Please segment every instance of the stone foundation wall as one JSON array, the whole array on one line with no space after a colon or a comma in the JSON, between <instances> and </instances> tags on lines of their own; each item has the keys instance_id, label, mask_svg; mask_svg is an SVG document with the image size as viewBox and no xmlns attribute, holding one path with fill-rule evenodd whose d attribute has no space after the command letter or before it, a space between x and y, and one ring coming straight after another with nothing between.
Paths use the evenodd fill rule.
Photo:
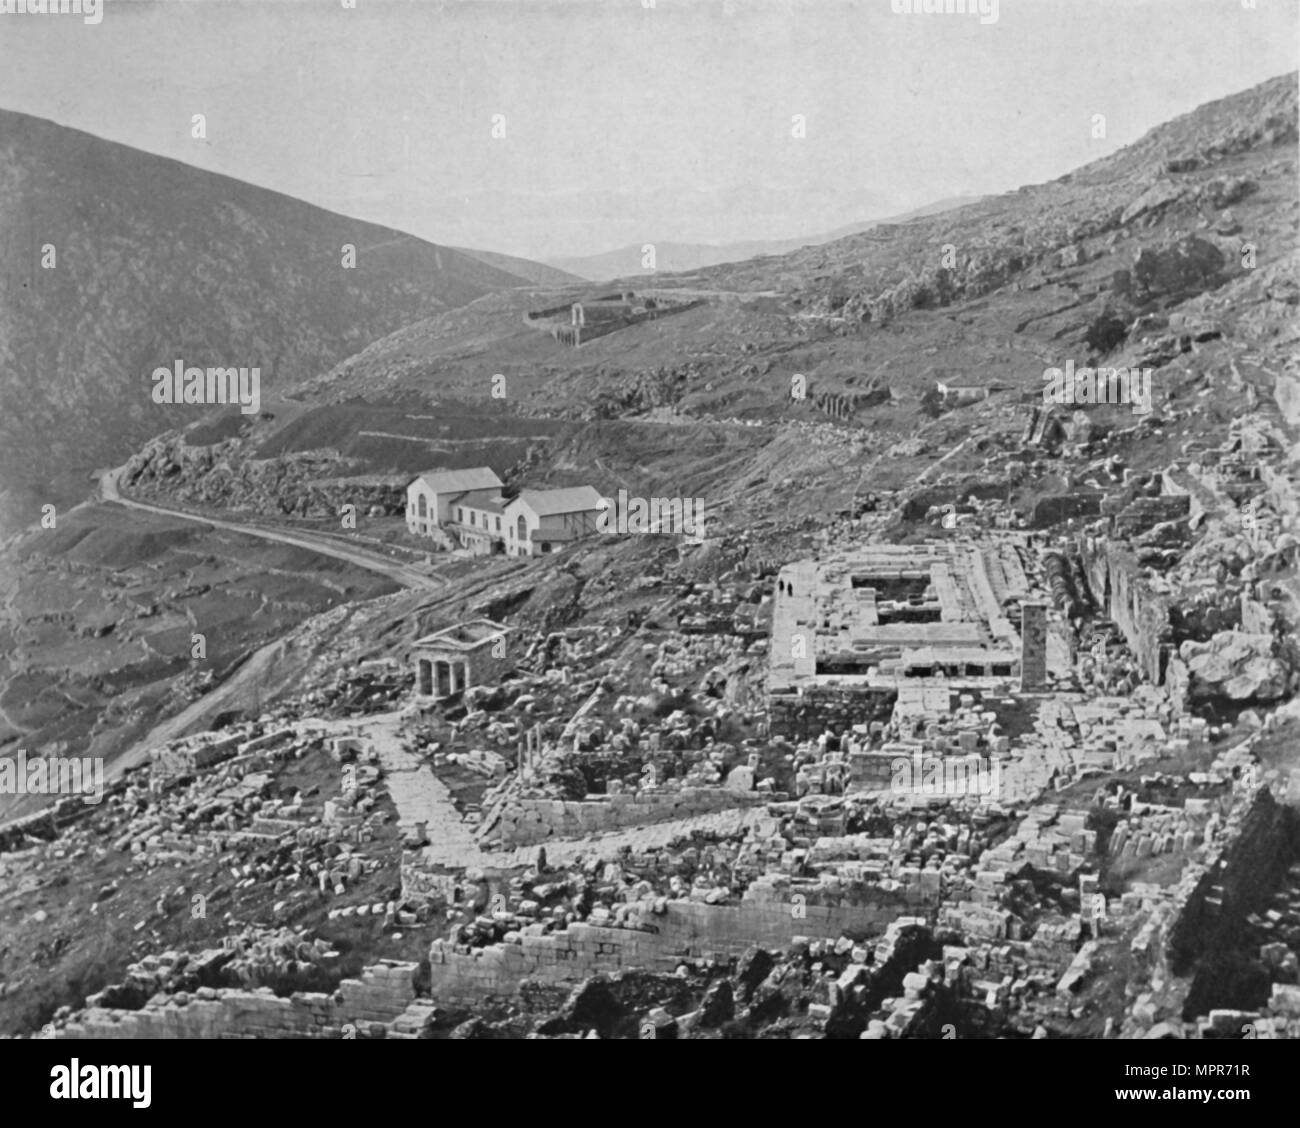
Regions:
<instances>
[{"instance_id":1,"label":"stone foundation wall","mask_svg":"<svg viewBox=\"0 0 1300 1128\"><path fill-rule=\"evenodd\" d=\"M245 739L244 735L238 734L233 736L177 748L161 748L151 754L150 762L153 773L160 778L191 774L208 768L235 755L239 746Z\"/></svg>"},{"instance_id":2,"label":"stone foundation wall","mask_svg":"<svg viewBox=\"0 0 1300 1128\"><path fill-rule=\"evenodd\" d=\"M1129 647L1149 681L1156 685L1162 684L1171 641L1169 634L1169 600L1149 587L1135 557L1120 545L1102 538L1087 537L1080 540L1079 551L1085 577L1094 600L1120 628Z\"/></svg>"},{"instance_id":3,"label":"stone foundation wall","mask_svg":"<svg viewBox=\"0 0 1300 1128\"><path fill-rule=\"evenodd\" d=\"M1168 494L1155 497L1139 497L1124 503L1122 497L1115 499L1114 506L1103 504L1102 514L1110 517L1110 530L1113 535L1124 537L1136 536L1160 523L1179 520L1188 517L1191 512L1191 497L1187 494Z\"/></svg>"},{"instance_id":4,"label":"stone foundation wall","mask_svg":"<svg viewBox=\"0 0 1300 1128\"><path fill-rule=\"evenodd\" d=\"M86 804L80 795L68 795L57 799L48 807L43 810L0 824L0 853L30 848L37 841L46 842L55 840L65 828L90 816L100 809L100 804ZM128 785L124 778L105 785L104 796L108 797L124 791Z\"/></svg>"},{"instance_id":5,"label":"stone foundation wall","mask_svg":"<svg viewBox=\"0 0 1300 1128\"><path fill-rule=\"evenodd\" d=\"M1029 524L1032 529L1044 529L1062 523L1071 518L1096 517L1101 511L1101 503L1103 496L1100 492L1094 493L1079 492L1063 495L1051 495L1037 499L1030 512Z\"/></svg>"},{"instance_id":6,"label":"stone foundation wall","mask_svg":"<svg viewBox=\"0 0 1300 1128\"><path fill-rule=\"evenodd\" d=\"M1191 873L1175 904L1168 934L1169 967L1179 975L1212 950L1227 943L1231 933L1246 914L1258 907L1281 881L1298 848L1296 821L1289 809L1277 803L1267 788L1261 788L1251 803L1243 803L1229 816L1225 846L1221 854L1194 877Z\"/></svg>"},{"instance_id":7,"label":"stone foundation wall","mask_svg":"<svg viewBox=\"0 0 1300 1128\"><path fill-rule=\"evenodd\" d=\"M58 836L58 823L52 808L15 819L0 826L0 853L22 849L32 844L31 839L50 841Z\"/></svg>"},{"instance_id":8,"label":"stone foundation wall","mask_svg":"<svg viewBox=\"0 0 1300 1128\"><path fill-rule=\"evenodd\" d=\"M151 774L158 779L169 780L179 776L192 775L238 756L249 756L257 752L267 751L284 745L299 734L296 728L288 727L271 731L250 739L245 732L216 739L203 739L187 742L178 746L160 748L151 753L150 762Z\"/></svg>"},{"instance_id":9,"label":"stone foundation wall","mask_svg":"<svg viewBox=\"0 0 1300 1128\"><path fill-rule=\"evenodd\" d=\"M54 1035L61 1039L156 1038L170 1039L235 1038L319 1038L344 1036L344 1026L357 1027L353 1036L364 1037L372 1024L390 1025L416 1000L414 981L417 964L388 962L367 968L360 979L342 981L334 994L299 992L287 998L276 997L268 987L255 990L200 988L192 994L176 994L135 1011L94 1007L85 1010Z\"/></svg>"},{"instance_id":10,"label":"stone foundation wall","mask_svg":"<svg viewBox=\"0 0 1300 1128\"><path fill-rule=\"evenodd\" d=\"M869 691L865 689L838 690L808 687L803 694L773 694L769 696L768 713L771 734L794 740L814 739L828 727L837 733L856 724L867 724L873 721L889 721L897 694L892 691Z\"/></svg>"},{"instance_id":11,"label":"stone foundation wall","mask_svg":"<svg viewBox=\"0 0 1300 1128\"><path fill-rule=\"evenodd\" d=\"M499 819L492 828L490 836L506 848L543 843L550 839L573 838L627 827L660 823L735 808L759 805L771 801L772 797L761 793L732 791L719 787L604 795L581 801L518 798L510 800L501 809Z\"/></svg>"},{"instance_id":12,"label":"stone foundation wall","mask_svg":"<svg viewBox=\"0 0 1300 1128\"><path fill-rule=\"evenodd\" d=\"M524 977L550 984L578 981L598 972L632 967L671 972L682 960L735 958L754 945L771 949L789 949L794 938L836 939L845 934L862 937L883 935L891 923L931 906L914 892L894 893L868 887L835 897L806 890L804 902L797 902L798 886L761 885L750 888L740 904L716 905L692 901L669 901L660 913L643 904L627 916L628 927L609 927L575 922L562 931L541 935L522 934L519 944L502 944L464 951L443 940L435 941L430 950L431 993L436 1001L469 1006L487 997L511 997Z\"/></svg>"}]
</instances>

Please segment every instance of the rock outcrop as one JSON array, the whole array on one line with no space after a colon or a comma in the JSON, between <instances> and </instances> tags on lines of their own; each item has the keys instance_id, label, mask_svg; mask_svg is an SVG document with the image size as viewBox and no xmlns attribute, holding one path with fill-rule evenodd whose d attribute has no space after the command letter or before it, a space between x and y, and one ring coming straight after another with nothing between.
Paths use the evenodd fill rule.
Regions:
<instances>
[{"instance_id":1,"label":"rock outcrop","mask_svg":"<svg viewBox=\"0 0 1300 1128\"><path fill-rule=\"evenodd\" d=\"M1139 250L1134 261L1133 276L1140 288L1151 294L1182 294L1201 291L1215 285L1225 267L1225 256L1215 245L1202 238L1191 236L1182 239L1163 249L1144 247Z\"/></svg>"},{"instance_id":2,"label":"rock outcrop","mask_svg":"<svg viewBox=\"0 0 1300 1128\"><path fill-rule=\"evenodd\" d=\"M400 475L356 474L357 467L329 451L303 453L266 459L242 458L239 440L191 448L178 438L157 439L132 458L122 478L122 487L145 497L157 493L166 504L260 513L267 516L335 517L346 504L352 504L359 515L401 515L405 506L404 480Z\"/></svg>"},{"instance_id":3,"label":"rock outcrop","mask_svg":"<svg viewBox=\"0 0 1300 1128\"><path fill-rule=\"evenodd\" d=\"M1277 699L1285 692L1289 673L1285 664L1273 655L1274 641L1271 635L1224 631L1217 634L1208 642L1185 641L1180 648L1180 656L1187 665L1191 677L1190 690L1193 697L1223 696L1236 701Z\"/></svg>"}]
</instances>

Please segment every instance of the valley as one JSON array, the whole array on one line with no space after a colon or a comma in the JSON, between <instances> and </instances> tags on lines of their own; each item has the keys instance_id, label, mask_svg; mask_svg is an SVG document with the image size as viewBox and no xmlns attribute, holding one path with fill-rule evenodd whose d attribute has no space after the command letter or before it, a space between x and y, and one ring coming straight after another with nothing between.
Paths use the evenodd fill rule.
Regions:
<instances>
[{"instance_id":1,"label":"valley","mask_svg":"<svg viewBox=\"0 0 1300 1128\"><path fill-rule=\"evenodd\" d=\"M269 320L255 334L296 345L255 415L198 407L168 429L106 427L87 397L69 434L114 433L77 451L54 528L29 522L1 546L0 751L103 757L110 785L102 800L0 795L1 1031L58 1038L676 1039L1215 1038L1300 1035L1300 714L1297 367L1300 271L1296 75L1214 101L1061 178L760 258L599 283L459 256L413 241L358 308L296 336ZM689 534L591 529L561 507L501 530L517 497L587 486L603 498L699 499L707 519ZM1150 370L1150 410L1043 394L1049 371ZM450 490L416 513L416 477L474 469L496 476ZM37 428L9 453L42 481ZM328 304L301 278L287 287L317 312Z\"/></svg>"}]
</instances>

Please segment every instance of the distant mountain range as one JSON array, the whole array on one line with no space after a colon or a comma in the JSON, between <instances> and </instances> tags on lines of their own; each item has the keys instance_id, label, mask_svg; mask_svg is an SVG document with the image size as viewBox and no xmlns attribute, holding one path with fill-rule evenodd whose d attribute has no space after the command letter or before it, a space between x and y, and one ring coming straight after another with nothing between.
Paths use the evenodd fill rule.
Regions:
<instances>
[{"instance_id":1,"label":"distant mountain range","mask_svg":"<svg viewBox=\"0 0 1300 1128\"><path fill-rule=\"evenodd\" d=\"M770 255L782 255L805 247L824 244L869 230L880 224L905 222L961 207L979 200L980 196L963 196L944 199L904 214L853 223L819 235L782 240L755 240L714 245L692 243L654 242L655 260L653 269L643 266L643 244L631 245L597 255L549 260L551 266L588 280L598 281L661 272L683 272Z\"/></svg>"},{"instance_id":2,"label":"distant mountain range","mask_svg":"<svg viewBox=\"0 0 1300 1128\"><path fill-rule=\"evenodd\" d=\"M200 416L203 406L160 406L151 400L153 369L174 364L260 367L263 399L274 389L323 371L406 323L460 306L492 291L535 283L554 269L516 259L437 246L398 231L338 215L281 194L22 114L0 110L0 528L31 524L48 502L59 506L85 496L90 469L115 464L153 435ZM356 248L355 269L343 267L345 244Z\"/></svg>"}]
</instances>

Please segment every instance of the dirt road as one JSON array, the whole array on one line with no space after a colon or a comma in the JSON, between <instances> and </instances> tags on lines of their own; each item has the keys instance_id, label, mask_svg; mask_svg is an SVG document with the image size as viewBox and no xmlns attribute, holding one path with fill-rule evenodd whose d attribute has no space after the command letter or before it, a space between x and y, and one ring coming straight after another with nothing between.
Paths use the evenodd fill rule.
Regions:
<instances>
[{"instance_id":1,"label":"dirt road","mask_svg":"<svg viewBox=\"0 0 1300 1128\"><path fill-rule=\"evenodd\" d=\"M104 501L165 516L188 520L266 540L275 541L344 560L358 567L383 575L403 587L417 589L434 589L446 587L448 581L442 577L395 561L367 549L342 545L331 538L306 531L274 531L257 526L192 514L182 510L135 501L121 495L117 481L125 467L117 467L103 473L100 478L101 495Z\"/></svg>"}]
</instances>

